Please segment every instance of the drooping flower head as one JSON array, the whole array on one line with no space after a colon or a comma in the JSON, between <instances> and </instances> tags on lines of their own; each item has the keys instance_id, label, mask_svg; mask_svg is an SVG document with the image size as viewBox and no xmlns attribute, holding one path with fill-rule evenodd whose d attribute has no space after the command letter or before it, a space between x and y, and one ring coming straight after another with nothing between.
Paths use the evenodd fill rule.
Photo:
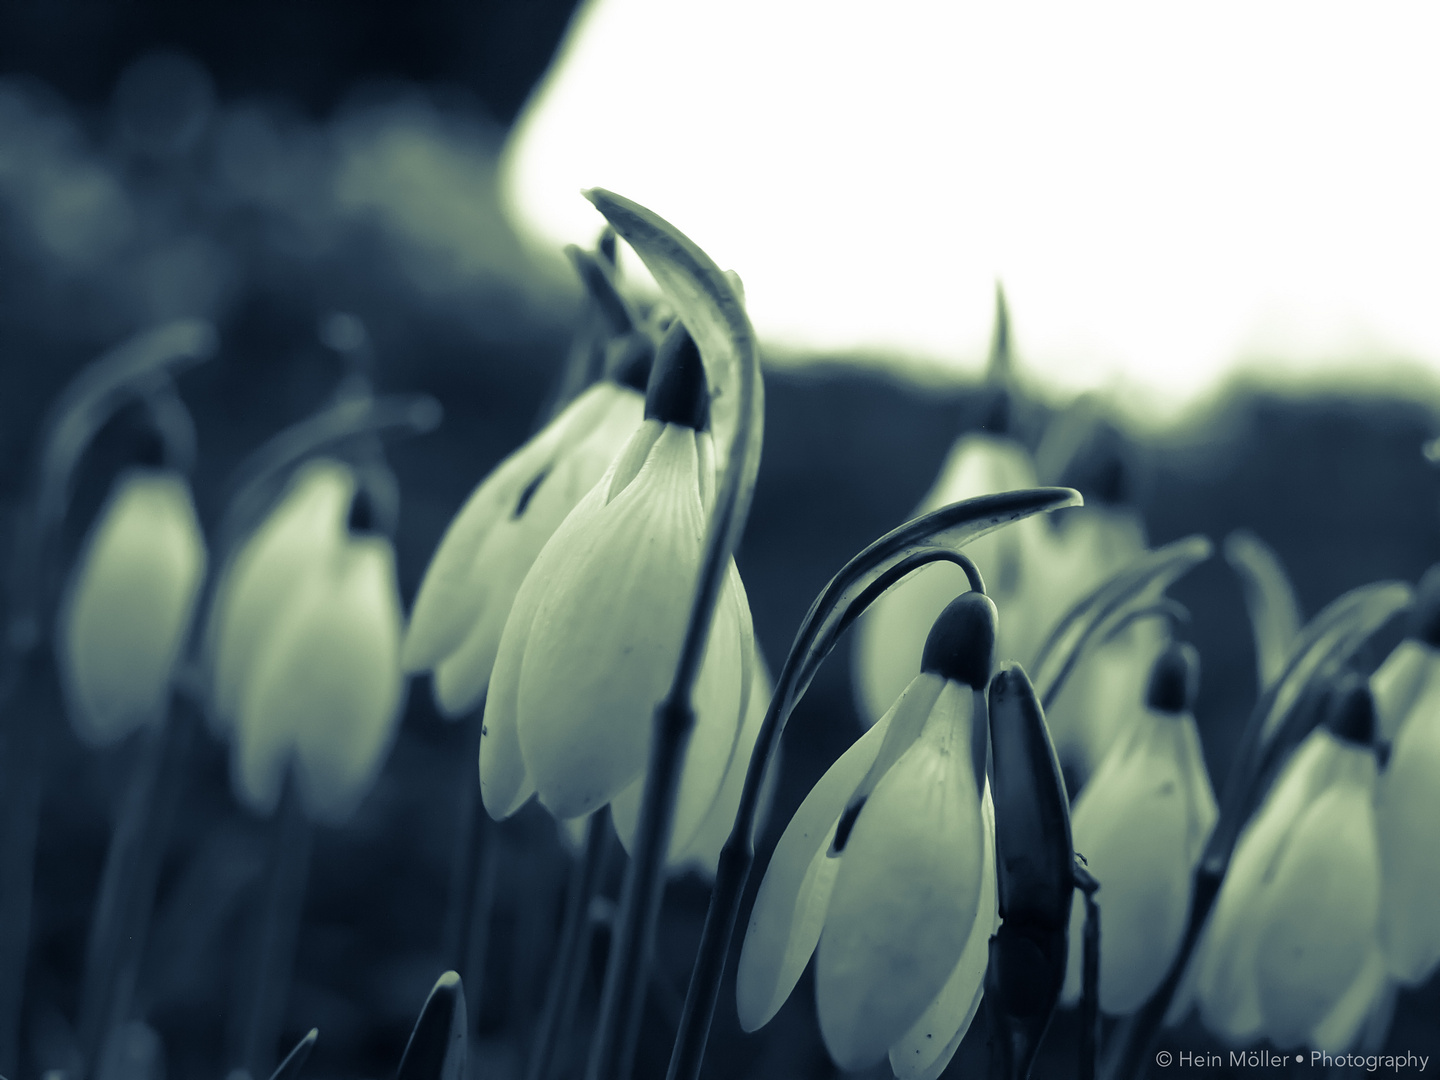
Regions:
<instances>
[{"instance_id":1,"label":"drooping flower head","mask_svg":"<svg viewBox=\"0 0 1440 1080\"><path fill-rule=\"evenodd\" d=\"M709 397L699 353L683 326L676 323L659 352L648 388L644 420L600 480L545 543L516 595L500 640L481 731L480 774L485 806L497 818L514 813L534 792L556 817L570 818L590 813L625 792L642 777L648 758L653 711L671 684L699 573L709 512L715 498L716 472L708 419ZM671 850L684 849L714 802L735 749L753 674L754 644L748 602L732 560L718 601L693 699L696 720L687 748Z\"/></svg>"},{"instance_id":2,"label":"drooping flower head","mask_svg":"<svg viewBox=\"0 0 1440 1080\"><path fill-rule=\"evenodd\" d=\"M979 1005L989 940L997 921L993 810L986 778L985 690L993 662L997 618L993 604L983 595L968 592L951 603L937 620L924 648L921 670L883 718L831 767L802 804L776 847L755 903L736 976L741 1026L752 1031L767 1022L786 1000L813 953L816 957L816 992L821 1031L831 1056L844 1070L868 1067L888 1055L896 1076L932 1079L949 1063Z\"/></svg>"},{"instance_id":3,"label":"drooping flower head","mask_svg":"<svg viewBox=\"0 0 1440 1080\"><path fill-rule=\"evenodd\" d=\"M391 543L375 529L368 496L349 467L323 458L301 468L280 502L232 560L217 591L210 627L213 723L232 738L232 779L238 797L257 813L272 813L279 800L287 768L293 768L308 813L319 821L338 822L348 818L373 783L392 742L403 702L404 679L398 662L402 621Z\"/></svg>"},{"instance_id":4,"label":"drooping flower head","mask_svg":"<svg viewBox=\"0 0 1440 1080\"><path fill-rule=\"evenodd\" d=\"M82 549L64 600L57 629L56 654L72 722L81 740L92 747L112 745L143 725L160 722L166 714L172 674L186 644L208 557L187 482L177 471L156 465L129 469L119 476Z\"/></svg>"},{"instance_id":5,"label":"drooping flower head","mask_svg":"<svg viewBox=\"0 0 1440 1080\"><path fill-rule=\"evenodd\" d=\"M443 714L456 718L476 708L486 692L503 628L520 585L547 540L580 500L590 491L640 424L644 405L643 391L651 362L650 340L638 332L617 342L608 376L581 393L542 430L501 464L477 487L445 533L422 582L404 644L403 665L410 672L433 670L435 699Z\"/></svg>"},{"instance_id":6,"label":"drooping flower head","mask_svg":"<svg viewBox=\"0 0 1440 1080\"><path fill-rule=\"evenodd\" d=\"M1143 708L1128 731L1112 749L1076 799L1071 819L1075 848L1100 886L1095 898L1101 912L1099 1008L1116 1016L1137 1010L1161 984L1181 944L1189 918L1193 872L1218 815L1193 714L1193 704L1198 685L1199 656L1191 645L1174 643L1163 652L1152 669ZM1069 958L1064 996L1067 1005L1077 1001L1081 993L1083 903L1077 895L1072 903Z\"/></svg>"},{"instance_id":7,"label":"drooping flower head","mask_svg":"<svg viewBox=\"0 0 1440 1080\"><path fill-rule=\"evenodd\" d=\"M1266 1037L1282 1047L1306 1044L1335 1053L1350 1046L1386 973L1377 935L1380 907L1380 872L1374 804L1377 774L1374 702L1363 679L1350 675L1332 690L1325 722L1300 744L1240 837L1194 961L1194 993L1206 1026L1235 1043Z\"/></svg>"}]
</instances>

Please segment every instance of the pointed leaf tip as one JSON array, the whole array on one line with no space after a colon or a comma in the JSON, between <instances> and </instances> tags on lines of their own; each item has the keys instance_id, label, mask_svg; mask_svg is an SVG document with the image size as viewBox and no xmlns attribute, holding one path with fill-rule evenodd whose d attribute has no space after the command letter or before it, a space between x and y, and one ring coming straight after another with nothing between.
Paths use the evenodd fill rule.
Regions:
<instances>
[{"instance_id":1,"label":"pointed leaf tip","mask_svg":"<svg viewBox=\"0 0 1440 1080\"><path fill-rule=\"evenodd\" d=\"M312 1028L296 1045L279 1065L271 1076L270 1080L298 1080L318 1038L318 1029Z\"/></svg>"},{"instance_id":2,"label":"pointed leaf tip","mask_svg":"<svg viewBox=\"0 0 1440 1080\"><path fill-rule=\"evenodd\" d=\"M397 1080L465 1080L467 1052L467 1012L461 979L455 971L447 971L437 980L417 1020L398 1069Z\"/></svg>"}]
</instances>

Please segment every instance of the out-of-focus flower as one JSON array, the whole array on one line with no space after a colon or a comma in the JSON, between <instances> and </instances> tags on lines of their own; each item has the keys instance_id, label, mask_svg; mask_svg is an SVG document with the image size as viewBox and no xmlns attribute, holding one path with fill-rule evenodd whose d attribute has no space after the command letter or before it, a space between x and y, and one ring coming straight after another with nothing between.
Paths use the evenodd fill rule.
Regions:
<instances>
[{"instance_id":1,"label":"out-of-focus flower","mask_svg":"<svg viewBox=\"0 0 1440 1080\"><path fill-rule=\"evenodd\" d=\"M1423 578L1416 598L1415 617L1409 636L1394 651L1371 679L1382 736L1393 740L1389 761L1378 779L1375 808L1381 872L1380 938L1390 976L1407 985L1422 985L1440 964L1440 827L1440 568L1432 568Z\"/></svg>"},{"instance_id":2,"label":"out-of-focus flower","mask_svg":"<svg viewBox=\"0 0 1440 1080\"><path fill-rule=\"evenodd\" d=\"M527 443L505 460L477 487L445 533L422 582L404 644L403 663L407 671L435 670L434 692L441 711L452 718L474 710L486 692L503 629L519 587L545 543L580 500L593 487L642 421L644 395L633 385L607 378L591 386Z\"/></svg>"},{"instance_id":3,"label":"out-of-focus flower","mask_svg":"<svg viewBox=\"0 0 1440 1080\"><path fill-rule=\"evenodd\" d=\"M489 813L508 817L534 793L560 819L587 814L611 801L642 777L647 763L655 709L672 682L699 572L717 482L704 371L694 342L677 326L658 356L647 395L646 418L602 478L549 538L524 579L503 629L485 709L480 752L481 790ZM736 746L753 672L754 642L748 601L732 560L719 595L692 701L696 718L687 749L673 831L676 851L685 849L714 802Z\"/></svg>"},{"instance_id":4,"label":"out-of-focus flower","mask_svg":"<svg viewBox=\"0 0 1440 1080\"><path fill-rule=\"evenodd\" d=\"M58 624L57 656L75 730L83 742L94 747L111 745L145 724L159 722L166 714L172 674L187 638L207 561L206 549L186 480L169 469L134 468L120 475L87 540L73 574Z\"/></svg>"},{"instance_id":5,"label":"out-of-focus flower","mask_svg":"<svg viewBox=\"0 0 1440 1080\"><path fill-rule=\"evenodd\" d=\"M985 693L994 654L995 608L987 598L971 592L957 599L942 612L924 648L922 669L883 718L831 767L799 808L776 848L756 900L736 975L741 1026L752 1031L767 1022L786 1000L814 952L820 1031L832 1058L847 1071L870 1066L888 1054L897 1077L933 1079L946 1067L978 1008L997 909L993 806L985 773Z\"/></svg>"},{"instance_id":6,"label":"out-of-focus flower","mask_svg":"<svg viewBox=\"0 0 1440 1080\"><path fill-rule=\"evenodd\" d=\"M277 507L235 557L217 594L212 622L213 712L221 724L233 725L232 776L237 795L257 813L271 813L278 802L287 768L293 765L306 810L319 821L340 822L350 815L375 779L395 733L405 685L398 661L402 621L391 542L369 531L367 498L348 467L325 459L304 466Z\"/></svg>"},{"instance_id":7,"label":"out-of-focus flower","mask_svg":"<svg viewBox=\"0 0 1440 1080\"><path fill-rule=\"evenodd\" d=\"M1194 963L1194 989L1205 1025L1223 1037L1239 1043L1266 1036L1282 1048L1305 1043L1335 1053L1350 1046L1385 975L1377 934L1380 906L1380 870L1373 803L1377 777L1374 704L1365 683L1357 678L1340 685L1333 693L1326 720L1295 751L1260 808L1239 839Z\"/></svg>"},{"instance_id":8,"label":"out-of-focus flower","mask_svg":"<svg viewBox=\"0 0 1440 1080\"><path fill-rule=\"evenodd\" d=\"M1176 643L1165 650L1154 665L1143 708L1124 737L1111 750L1078 797L1071 819L1075 848L1101 886L1095 897L1101 911L1100 1008L1109 1014L1123 1015L1138 1009L1161 983L1180 945L1189 918L1193 871L1218 815L1192 711L1200 661L1192 646ZM1063 1001L1073 1005L1081 993L1084 905L1077 896L1071 908L1070 951Z\"/></svg>"}]
</instances>

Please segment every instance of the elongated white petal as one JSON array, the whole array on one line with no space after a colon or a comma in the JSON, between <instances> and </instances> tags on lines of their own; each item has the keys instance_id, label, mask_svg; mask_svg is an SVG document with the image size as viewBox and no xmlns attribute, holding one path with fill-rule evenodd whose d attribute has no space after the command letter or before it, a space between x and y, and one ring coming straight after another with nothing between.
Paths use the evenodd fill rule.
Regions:
<instances>
[{"instance_id":1,"label":"elongated white petal","mask_svg":"<svg viewBox=\"0 0 1440 1080\"><path fill-rule=\"evenodd\" d=\"M1216 817L1214 798L1201 760L1198 769L1190 758L1199 750L1192 717L1163 715L1147 711L1137 718L1137 731L1110 755L1077 799L1071 821L1075 847L1100 885L1096 900L1101 912L1101 926L1118 929L1101 937L1100 1006L1105 1012L1119 1016L1135 1011L1160 985L1179 946L1189 917L1193 868ZM1081 988L1084 904L1078 894L1072 901L1069 954L1063 1000L1070 1005L1079 998Z\"/></svg>"},{"instance_id":2,"label":"elongated white petal","mask_svg":"<svg viewBox=\"0 0 1440 1080\"><path fill-rule=\"evenodd\" d=\"M581 816L610 801L643 772L647 759L654 709L672 680L699 570L705 525L698 486L699 464L694 430L667 424L635 478L598 511L583 533L568 520L549 542L564 552L553 564L553 576L537 607L522 660L518 701L518 726L522 752L542 802L559 817ZM738 698L732 723L738 725Z\"/></svg>"},{"instance_id":3,"label":"elongated white petal","mask_svg":"<svg viewBox=\"0 0 1440 1080\"><path fill-rule=\"evenodd\" d=\"M1299 1044L1329 1014L1359 974L1374 945L1379 911L1379 867L1372 807L1373 769L1369 783L1339 782L1318 796L1297 824L1278 859L1258 910L1252 914L1260 926L1256 959L1257 981L1266 1034L1281 1048Z\"/></svg>"},{"instance_id":4,"label":"elongated white petal","mask_svg":"<svg viewBox=\"0 0 1440 1080\"><path fill-rule=\"evenodd\" d=\"M417 600L415 621L406 639L405 656L408 671L446 665L450 691L443 707L448 716L473 710L486 687L506 618L522 581L545 543L584 495L593 488L642 419L643 399L636 391L603 381L586 391L547 430L560 429L553 446L541 446L523 462L525 468L502 477L497 472L493 491L477 490L452 527L457 540L443 540ZM465 692L456 692L462 671Z\"/></svg>"},{"instance_id":5,"label":"elongated white petal","mask_svg":"<svg viewBox=\"0 0 1440 1080\"><path fill-rule=\"evenodd\" d=\"M1341 755L1348 755L1328 733L1319 730L1304 741L1281 772L1261 808L1240 835L1225 878L1197 950L1194 965L1194 992L1206 1027L1223 1038L1236 1043L1255 1039L1263 1025L1255 963L1258 946L1259 922L1255 915L1263 890L1300 814L1345 764Z\"/></svg>"},{"instance_id":6,"label":"elongated white petal","mask_svg":"<svg viewBox=\"0 0 1440 1080\"><path fill-rule=\"evenodd\" d=\"M338 462L320 459L303 466L276 508L245 543L224 571L212 605L206 635L212 678L210 721L218 731L229 727L238 712L242 691L251 677L251 669L281 611L292 601L303 583L342 543L346 514L355 489L354 473Z\"/></svg>"},{"instance_id":7,"label":"elongated white petal","mask_svg":"<svg viewBox=\"0 0 1440 1080\"><path fill-rule=\"evenodd\" d=\"M303 691L289 696L289 709L308 708L298 716L296 750L301 791L312 817L335 824L348 818L373 785L395 737L403 701L404 681L398 661L402 623L392 547L386 539L368 537L351 542L336 569L333 594L307 630L299 618L291 625L302 636L289 656L279 662L287 670L257 672L257 682L263 687L267 676L274 678L275 693L291 693L281 688L300 683Z\"/></svg>"},{"instance_id":8,"label":"elongated white petal","mask_svg":"<svg viewBox=\"0 0 1440 1080\"><path fill-rule=\"evenodd\" d=\"M974 1019L983 996L983 984L989 956L989 939L998 929L998 886L995 862L995 830L993 802L987 781L981 805L985 842L979 909L961 956L939 994L911 1029L889 1049L891 1069L899 1080L936 1080L950 1062Z\"/></svg>"},{"instance_id":9,"label":"elongated white petal","mask_svg":"<svg viewBox=\"0 0 1440 1080\"><path fill-rule=\"evenodd\" d=\"M1440 964L1440 711L1413 712L1399 732L1388 766L1377 783L1376 818L1382 880L1382 910L1380 936L1391 975L1406 985L1418 986L1426 982Z\"/></svg>"},{"instance_id":10,"label":"elongated white petal","mask_svg":"<svg viewBox=\"0 0 1440 1080\"><path fill-rule=\"evenodd\" d=\"M737 1007L742 1028L754 1031L769 1021L784 1003L800 977L819 940L839 860L827 857L827 851L848 800L875 760L894 712L906 701L904 695L890 711L839 758L812 789L790 821L772 855L753 906L737 969Z\"/></svg>"},{"instance_id":11,"label":"elongated white petal","mask_svg":"<svg viewBox=\"0 0 1440 1080\"><path fill-rule=\"evenodd\" d=\"M1352 1048L1371 1014L1381 1003L1387 993L1393 993L1393 983L1388 979L1384 955L1380 949L1372 948L1367 955L1360 971L1329 1013L1311 1032L1306 1041L1307 1045L1326 1053L1341 1054Z\"/></svg>"},{"instance_id":12,"label":"elongated white petal","mask_svg":"<svg viewBox=\"0 0 1440 1080\"><path fill-rule=\"evenodd\" d=\"M346 544L307 577L275 625L254 663L252 676L243 690L235 730L234 777L239 795L257 813L271 813L277 803L286 766L295 761L307 811L318 820L337 823L348 817L370 786L392 739L404 687L398 663L400 624L392 554L387 541L369 539Z\"/></svg>"},{"instance_id":13,"label":"elongated white petal","mask_svg":"<svg viewBox=\"0 0 1440 1080\"><path fill-rule=\"evenodd\" d=\"M1391 653L1371 677L1370 684L1380 728L1379 737L1385 741L1394 741L1407 718L1424 702L1424 708L1433 713L1440 712L1440 651L1416 639L1404 639Z\"/></svg>"},{"instance_id":14,"label":"elongated white petal","mask_svg":"<svg viewBox=\"0 0 1440 1080\"><path fill-rule=\"evenodd\" d=\"M817 951L816 990L821 1033L832 1057L843 1069L858 1069L878 1062L911 1027L940 992L959 961L979 909L985 839L971 753L972 691L967 687L947 681L919 739L879 781L855 821L842 857Z\"/></svg>"},{"instance_id":15,"label":"elongated white petal","mask_svg":"<svg viewBox=\"0 0 1440 1080\"><path fill-rule=\"evenodd\" d=\"M187 636L206 566L206 551L187 484L173 472L136 469L119 477L77 564L60 619L57 652L73 723L82 741L94 747L112 744L144 724L161 721L167 708L171 675Z\"/></svg>"},{"instance_id":16,"label":"elongated white petal","mask_svg":"<svg viewBox=\"0 0 1440 1080\"><path fill-rule=\"evenodd\" d=\"M753 676L754 640L748 601L733 560L718 601L713 625L693 696L696 721L685 756L667 861L678 862L717 801L723 784L738 754L742 701L748 692L747 680ZM631 851L643 790L643 775L612 801L612 813L616 831L627 851Z\"/></svg>"}]
</instances>

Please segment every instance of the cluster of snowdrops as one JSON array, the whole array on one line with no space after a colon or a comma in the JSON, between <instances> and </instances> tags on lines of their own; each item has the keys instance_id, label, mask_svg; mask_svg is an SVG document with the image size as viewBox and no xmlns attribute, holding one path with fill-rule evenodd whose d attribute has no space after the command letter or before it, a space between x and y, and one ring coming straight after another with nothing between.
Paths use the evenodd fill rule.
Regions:
<instances>
[{"instance_id":1,"label":"cluster of snowdrops","mask_svg":"<svg viewBox=\"0 0 1440 1080\"><path fill-rule=\"evenodd\" d=\"M395 500L379 437L387 427L424 427L426 410L350 383L308 431L261 456L221 538L213 570L186 484L166 365L206 349L195 327L172 328L111 360L99 401L143 400L156 418L155 454L119 476L72 572L55 620L54 649L76 731L97 747L166 717L172 685L182 681L230 743L235 794L259 815L291 803L316 822L344 823L376 778L396 730L407 673L430 672L438 705L451 718L483 713L478 782L489 814L507 818L533 798L577 836L591 814L608 813L631 858L588 1075L626 1076L664 874L697 867L716 887L672 1062L672 1075L696 1076L714 1008L736 1007L747 1031L768 1023L814 957L817 1024L834 1062L850 1071L888 1060L897 1077L936 1078L982 1008L1006 1076L1027 1076L1054 1009L1077 1005L1089 1030L1080 1069L1095 1072L1097 1014L1123 1018L1103 1056L1111 1076L1135 1075L1160 1027L1194 1011L1225 1042L1341 1052L1382 1036L1397 988L1426 982L1440 956L1440 579L1365 586L1299 627L1282 570L1258 541L1235 536L1225 550L1247 585L1265 688L1218 806L1191 712L1201 668L1166 586L1211 553L1200 536L1151 552L1134 513L1038 485L1030 451L1000 431L963 437L914 519L855 556L819 598L774 678L757 653L745 589L732 557L759 459L762 384L738 278L721 272L676 229L622 197L595 191L591 199L655 275L662 298L641 304L617 281L612 238L596 252L573 252L593 305L554 418L481 481L440 542L406 622L388 536ZM786 720L825 655L854 622L856 700L869 727L802 802L774 849L742 936L734 1006L715 1003ZM1406 637L1373 674L1352 667L1364 644L1405 618Z\"/></svg>"}]
</instances>

